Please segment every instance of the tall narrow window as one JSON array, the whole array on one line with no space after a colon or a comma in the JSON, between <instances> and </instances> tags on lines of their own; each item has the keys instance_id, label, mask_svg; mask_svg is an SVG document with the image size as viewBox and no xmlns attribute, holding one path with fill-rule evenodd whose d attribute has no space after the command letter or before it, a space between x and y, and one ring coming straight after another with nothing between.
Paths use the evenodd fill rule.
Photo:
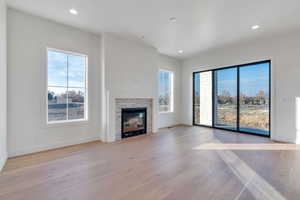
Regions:
<instances>
[{"instance_id":1,"label":"tall narrow window","mask_svg":"<svg viewBox=\"0 0 300 200\"><path fill-rule=\"evenodd\" d=\"M212 71L205 71L207 72L202 72L194 73L194 123L199 125L212 126Z\"/></svg>"},{"instance_id":2,"label":"tall narrow window","mask_svg":"<svg viewBox=\"0 0 300 200\"><path fill-rule=\"evenodd\" d=\"M237 68L236 67L232 68L225 69L219 70L214 71L215 81L215 89L214 93L215 97L214 96L215 101L214 126L220 128L235 130L237 129Z\"/></svg>"},{"instance_id":3,"label":"tall narrow window","mask_svg":"<svg viewBox=\"0 0 300 200\"><path fill-rule=\"evenodd\" d=\"M258 64L253 64L247 65L240 67L240 104L240 110L239 108L240 116L240 130L253 133L264 135L269 135L269 105L269 78L270 74L269 69L269 63L260 63Z\"/></svg>"},{"instance_id":4,"label":"tall narrow window","mask_svg":"<svg viewBox=\"0 0 300 200\"><path fill-rule=\"evenodd\" d=\"M160 70L159 75L159 112L173 112L173 72L168 71Z\"/></svg>"},{"instance_id":5,"label":"tall narrow window","mask_svg":"<svg viewBox=\"0 0 300 200\"><path fill-rule=\"evenodd\" d=\"M47 107L48 105L47 115L48 123L64 122L71 121L76 121L87 120L87 86L86 82L87 78L87 56L76 54L50 49L48 49L48 86Z\"/></svg>"}]
</instances>

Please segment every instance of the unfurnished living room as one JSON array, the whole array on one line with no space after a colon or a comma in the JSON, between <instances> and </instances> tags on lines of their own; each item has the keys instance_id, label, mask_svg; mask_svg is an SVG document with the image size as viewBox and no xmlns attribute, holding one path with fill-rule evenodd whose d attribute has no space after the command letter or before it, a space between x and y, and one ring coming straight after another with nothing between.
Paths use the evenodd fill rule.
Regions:
<instances>
[{"instance_id":1,"label":"unfurnished living room","mask_svg":"<svg viewBox=\"0 0 300 200\"><path fill-rule=\"evenodd\" d=\"M120 0L0 0L0 200L253 200L300 200L300 0Z\"/></svg>"}]
</instances>

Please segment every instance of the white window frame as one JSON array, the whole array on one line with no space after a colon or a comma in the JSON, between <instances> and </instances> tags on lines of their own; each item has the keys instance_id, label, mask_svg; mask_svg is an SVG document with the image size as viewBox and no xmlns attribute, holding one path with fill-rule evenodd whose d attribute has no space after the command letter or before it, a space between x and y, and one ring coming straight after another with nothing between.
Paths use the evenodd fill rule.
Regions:
<instances>
[{"instance_id":1,"label":"white window frame","mask_svg":"<svg viewBox=\"0 0 300 200\"><path fill-rule=\"evenodd\" d=\"M46 60L47 64L46 77L46 119L47 125L63 124L74 123L79 122L77 123L83 122L87 122L88 120L88 75L88 55L76 52L63 50L50 47L47 47L46 50ZM48 53L49 51L53 51L55 52L67 54L71 54L77 56L84 56L85 58L85 88L84 86L85 91L85 95L84 100L85 100L84 105L84 118L82 119L65 120L53 121L49 121L48 116L48 87L49 89L48 80L49 72L48 74L49 65L48 67L49 62L48 57ZM68 80L67 82L67 86L66 87L68 92ZM66 114L68 118L68 108ZM68 97L67 100L68 102Z\"/></svg>"},{"instance_id":2,"label":"white window frame","mask_svg":"<svg viewBox=\"0 0 300 200\"><path fill-rule=\"evenodd\" d=\"M169 70L161 69L159 71L159 78L160 76L160 72L166 72L170 73L170 78L169 82L170 86L169 89L170 87L169 95L170 93L170 110L168 111L160 111L159 109L159 113L161 114L168 113L173 113L174 111L174 72ZM160 87L160 79L159 81L159 89ZM159 102L157 103L159 104ZM157 105L159 106L161 105Z\"/></svg>"}]
</instances>

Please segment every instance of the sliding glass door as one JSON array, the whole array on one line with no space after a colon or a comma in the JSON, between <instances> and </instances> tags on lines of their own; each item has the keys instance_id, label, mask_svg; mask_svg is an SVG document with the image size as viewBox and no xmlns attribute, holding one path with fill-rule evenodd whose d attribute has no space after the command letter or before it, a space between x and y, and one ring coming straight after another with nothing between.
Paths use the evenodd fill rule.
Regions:
<instances>
[{"instance_id":1,"label":"sliding glass door","mask_svg":"<svg viewBox=\"0 0 300 200\"><path fill-rule=\"evenodd\" d=\"M257 134L265 135L269 136L269 112L270 114L269 106L270 108L269 99L269 79L270 75L269 68L269 63L261 63L259 64L253 64L247 65L240 67L240 85L239 89L240 97L240 102L239 117L240 115L239 123L241 131L249 132Z\"/></svg>"},{"instance_id":2,"label":"sliding glass door","mask_svg":"<svg viewBox=\"0 0 300 200\"><path fill-rule=\"evenodd\" d=\"M200 72L194 72L193 77L193 95L193 117L194 125L201 125L230 130L261 135L266 136L270 136L270 61L265 61L248 64Z\"/></svg>"},{"instance_id":3,"label":"sliding glass door","mask_svg":"<svg viewBox=\"0 0 300 200\"><path fill-rule=\"evenodd\" d=\"M214 73L215 86L214 95L215 104L214 115L215 119L214 120L214 126L220 128L228 129L233 130L237 130L237 68L237 67L219 70L215 70Z\"/></svg>"},{"instance_id":4,"label":"sliding glass door","mask_svg":"<svg viewBox=\"0 0 300 200\"><path fill-rule=\"evenodd\" d=\"M212 126L212 71L207 71L205 72L195 73L194 76L194 123L198 125Z\"/></svg>"}]
</instances>

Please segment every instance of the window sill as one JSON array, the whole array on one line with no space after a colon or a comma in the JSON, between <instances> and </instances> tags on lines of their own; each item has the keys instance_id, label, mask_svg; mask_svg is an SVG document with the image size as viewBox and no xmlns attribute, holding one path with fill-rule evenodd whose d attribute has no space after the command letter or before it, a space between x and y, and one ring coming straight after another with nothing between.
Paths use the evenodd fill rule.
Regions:
<instances>
[{"instance_id":1,"label":"window sill","mask_svg":"<svg viewBox=\"0 0 300 200\"><path fill-rule=\"evenodd\" d=\"M159 112L159 114L173 114L175 112L173 111L168 111L164 112Z\"/></svg>"},{"instance_id":2,"label":"window sill","mask_svg":"<svg viewBox=\"0 0 300 200\"><path fill-rule=\"evenodd\" d=\"M51 122L47 122L46 125L47 128L57 127L70 126L75 126L86 125L88 124L88 120L73 120L69 121L63 121Z\"/></svg>"}]
</instances>

